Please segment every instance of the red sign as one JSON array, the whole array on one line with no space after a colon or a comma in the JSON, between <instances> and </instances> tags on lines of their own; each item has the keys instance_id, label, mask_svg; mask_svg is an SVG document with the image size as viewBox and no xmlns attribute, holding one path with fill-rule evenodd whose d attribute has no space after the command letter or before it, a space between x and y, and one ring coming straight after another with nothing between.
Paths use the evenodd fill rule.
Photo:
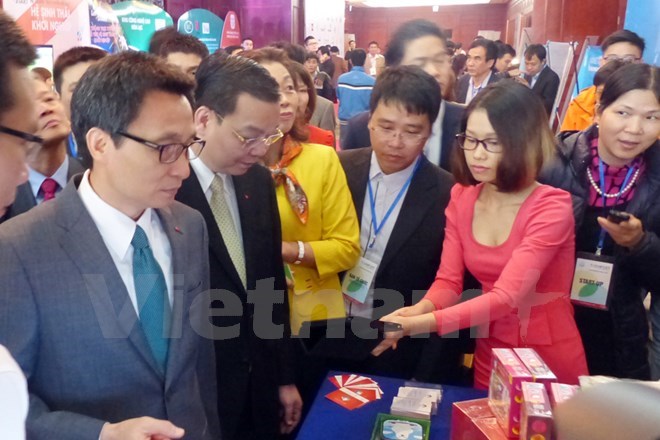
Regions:
<instances>
[{"instance_id":1,"label":"red sign","mask_svg":"<svg viewBox=\"0 0 660 440\"><path fill-rule=\"evenodd\" d=\"M237 14L233 11L229 11L226 16L223 29L220 48L225 48L229 46L237 45L241 45L242 41L239 22Z\"/></svg>"}]
</instances>

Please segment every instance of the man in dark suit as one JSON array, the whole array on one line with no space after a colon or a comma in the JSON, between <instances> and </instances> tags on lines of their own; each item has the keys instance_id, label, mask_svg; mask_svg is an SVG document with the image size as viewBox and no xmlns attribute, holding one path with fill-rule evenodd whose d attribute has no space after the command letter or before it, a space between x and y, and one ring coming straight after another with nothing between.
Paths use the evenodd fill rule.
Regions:
<instances>
[{"instance_id":1,"label":"man in dark suit","mask_svg":"<svg viewBox=\"0 0 660 440\"><path fill-rule=\"evenodd\" d=\"M36 97L36 114L38 118L38 130L35 134L43 139L43 144L35 144L30 147L27 158L28 170L28 182L24 183L17 188L16 199L4 217L0 217L0 223L25 212L42 202L53 199L66 185L69 179L74 175L84 171L83 167L78 160L68 156L67 151L67 140L71 133L70 123L65 113L63 104L55 92L41 78L33 78L32 83Z\"/></svg>"},{"instance_id":2,"label":"man in dark suit","mask_svg":"<svg viewBox=\"0 0 660 440\"><path fill-rule=\"evenodd\" d=\"M440 108L440 87L434 79L419 68L411 65L387 68L381 75L373 91L369 124L372 147L339 153L360 221L362 257L377 267L371 283L361 293L344 293L353 300L347 301L347 314L377 319L398 308L416 303L432 283L439 265L444 237L445 218L444 211L449 201L453 179L450 174L429 162L422 152ZM428 339L410 339L390 353L371 358L365 363L351 367L366 372L422 379L451 379L450 374L455 374L459 368L458 356L443 358L442 372L438 372L437 365L429 365L428 356L436 356L432 351L442 350L445 341L434 335ZM343 279L350 279L351 270Z\"/></svg>"},{"instance_id":3,"label":"man in dark suit","mask_svg":"<svg viewBox=\"0 0 660 440\"><path fill-rule=\"evenodd\" d=\"M466 65L467 74L458 79L456 86L456 94L457 102L468 104L476 95L488 85L498 81L502 78L497 74L494 67L497 60L498 52L496 44L490 40L482 38L478 38L472 42L468 50Z\"/></svg>"},{"instance_id":4,"label":"man in dark suit","mask_svg":"<svg viewBox=\"0 0 660 440\"><path fill-rule=\"evenodd\" d=\"M200 214L173 199L189 169L185 151L195 143L191 104L193 83L185 75L154 56L136 52L127 52L106 58L90 68L77 87L72 100L73 126L82 154L91 158L93 169L73 179L54 201L45 203L0 226L0 310L0 341L11 350L29 380L30 409L27 421L28 437L35 439L93 439L182 438L217 439L220 434L216 405L215 360L208 317L208 271L206 227Z\"/></svg>"},{"instance_id":5,"label":"man in dark suit","mask_svg":"<svg viewBox=\"0 0 660 440\"><path fill-rule=\"evenodd\" d=\"M547 65L546 58L546 50L544 46L540 44L531 44L524 52L526 72L524 78L533 91L542 99L544 107L549 117L552 113L552 108L554 104L560 83L560 77Z\"/></svg>"},{"instance_id":6,"label":"man in dark suit","mask_svg":"<svg viewBox=\"0 0 660 440\"><path fill-rule=\"evenodd\" d=\"M282 245L279 215L273 182L268 170L257 164L267 151L268 146L283 137L279 129L279 86L266 70L246 58L212 55L200 65L197 76L195 123L198 137L207 142L199 158L191 161L192 172L177 195L177 199L201 212L209 231L211 279L211 288L223 290L216 303L214 325L222 330L215 341L221 426L225 439L276 439L280 432L291 432L299 420L302 403L294 382L290 344L289 312L281 251Z\"/></svg>"},{"instance_id":7,"label":"man in dark suit","mask_svg":"<svg viewBox=\"0 0 660 440\"><path fill-rule=\"evenodd\" d=\"M445 72L451 69L447 53L446 38L443 33L434 23L424 20L414 20L404 24L396 31L387 47L386 62L388 66L409 65L416 65L420 67L432 76L443 86ZM440 112L432 125L432 133L424 149L424 154L433 164L438 165L446 170L450 169L450 156L464 111L464 106L454 103L441 101ZM346 134L344 142L341 146L343 150L367 147L371 144L369 131L367 127L369 119L369 112L363 112L351 118L345 128Z\"/></svg>"}]
</instances>

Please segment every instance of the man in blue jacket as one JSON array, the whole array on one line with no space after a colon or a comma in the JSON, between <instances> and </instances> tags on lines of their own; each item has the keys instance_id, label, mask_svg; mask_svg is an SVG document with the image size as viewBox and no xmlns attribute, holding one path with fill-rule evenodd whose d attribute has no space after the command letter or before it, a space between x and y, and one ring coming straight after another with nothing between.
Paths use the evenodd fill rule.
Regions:
<instances>
[{"instance_id":1,"label":"man in blue jacket","mask_svg":"<svg viewBox=\"0 0 660 440\"><path fill-rule=\"evenodd\" d=\"M362 49L357 49L351 52L350 60L353 66L350 72L341 75L338 80L337 94L339 101L339 105L338 114L340 122L340 126L345 127L349 119L361 112L368 110L372 90L375 83L375 78L367 74L364 69L364 65L366 58L366 52ZM343 128L340 133L346 133Z\"/></svg>"}]
</instances>

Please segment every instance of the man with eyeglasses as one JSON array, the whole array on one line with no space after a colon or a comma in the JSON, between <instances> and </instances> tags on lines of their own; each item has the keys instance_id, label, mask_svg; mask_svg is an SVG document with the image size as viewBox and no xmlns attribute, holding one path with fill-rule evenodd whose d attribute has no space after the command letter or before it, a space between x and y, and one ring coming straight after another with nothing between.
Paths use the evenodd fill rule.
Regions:
<instances>
[{"instance_id":1,"label":"man with eyeglasses","mask_svg":"<svg viewBox=\"0 0 660 440\"><path fill-rule=\"evenodd\" d=\"M282 257L282 244L279 214L273 182L269 171L258 164L272 145L284 136L279 129L280 99L279 86L266 70L250 59L214 54L201 63L196 75L197 87L195 93L196 108L194 117L197 136L206 142L206 148L190 164L192 171L177 195L178 200L198 210L204 218L208 227L211 287L219 292L214 305L213 323L217 330L215 341L220 419L224 439L275 439L282 433L290 433L299 421L302 403L294 382L289 321L289 311Z\"/></svg>"},{"instance_id":2,"label":"man with eyeglasses","mask_svg":"<svg viewBox=\"0 0 660 440\"><path fill-rule=\"evenodd\" d=\"M35 50L18 26L10 17L0 10L0 37L3 47L0 51L0 217L2 217L14 200L17 187L27 181L26 154L28 143L41 141L31 133L36 132L37 124L30 73L27 68L36 58ZM19 366L12 356L16 354L11 346L7 349L3 344L7 344L7 335L0 330L0 438L8 440L25 440L25 423L29 404L26 378ZM3 258L0 267L6 265ZM6 309L2 309L3 314L8 313Z\"/></svg>"},{"instance_id":3,"label":"man with eyeglasses","mask_svg":"<svg viewBox=\"0 0 660 440\"><path fill-rule=\"evenodd\" d=\"M446 37L439 27L428 20L412 20L399 27L387 44L386 61L387 66L410 65L416 65L435 78L443 89L450 86L446 83L451 66L447 52ZM433 163L448 171L450 170L450 153L454 146L455 140L464 111L464 105L451 102L441 101L439 114L432 126L432 132L424 149L425 156ZM341 147L345 150L366 147L370 145L370 133L367 127L369 118L369 112L363 112L349 119L348 124L342 128L342 134L345 132Z\"/></svg>"},{"instance_id":4,"label":"man with eyeglasses","mask_svg":"<svg viewBox=\"0 0 660 440\"><path fill-rule=\"evenodd\" d=\"M36 112L38 119L38 130L36 134L42 139L44 143L31 143L27 154L28 174L28 182L24 183L18 187L15 201L4 216L0 216L0 223L28 211L40 203L51 200L65 187L68 180L75 174L82 173L84 169L79 161L67 155L67 140L71 133L70 122L66 115L62 102L54 90L41 78L35 76L32 81L36 98Z\"/></svg>"},{"instance_id":5,"label":"man with eyeglasses","mask_svg":"<svg viewBox=\"0 0 660 440\"><path fill-rule=\"evenodd\" d=\"M449 173L432 164L422 153L440 108L440 86L436 80L417 66L398 66L386 69L378 79L372 93L369 126L371 147L341 152L340 157L360 222L360 237L362 257L357 267L346 274L343 285L347 315L378 319L398 308L414 304L432 283L439 265L444 236L445 218L444 211L449 201L453 178ZM397 350L385 353L379 357L372 357L362 364L343 366L365 373L392 375L404 378L430 379L430 371L436 367L426 356L436 352L424 349L429 343L436 344L439 338L435 335L428 339L410 339L400 342ZM366 268L361 278L368 281L359 292L347 288L353 273ZM447 376L434 378L442 380L450 379L451 358L444 358Z\"/></svg>"},{"instance_id":6,"label":"man with eyeglasses","mask_svg":"<svg viewBox=\"0 0 660 440\"><path fill-rule=\"evenodd\" d=\"M208 282L207 232L201 214L173 200L189 170L187 150L199 153L205 143L195 140L192 107L193 80L158 57L138 52L125 52L105 58L91 67L81 79L72 97L72 121L81 154L91 162L91 169L74 177L56 198L0 225L0 285L0 339L13 353L29 380L30 406L26 427L32 439L118 439L177 438L214 439L220 438L215 381L215 359L208 319Z\"/></svg>"},{"instance_id":7,"label":"man with eyeglasses","mask_svg":"<svg viewBox=\"0 0 660 440\"><path fill-rule=\"evenodd\" d=\"M624 29L615 32L607 36L603 41L601 45L603 55L599 62L601 67L613 60L626 63L639 63L643 62L642 58L645 48L645 41L639 35L629 30ZM597 85L592 85L579 93L570 103L561 126L561 131L580 131L586 129L592 124L598 99Z\"/></svg>"}]
</instances>

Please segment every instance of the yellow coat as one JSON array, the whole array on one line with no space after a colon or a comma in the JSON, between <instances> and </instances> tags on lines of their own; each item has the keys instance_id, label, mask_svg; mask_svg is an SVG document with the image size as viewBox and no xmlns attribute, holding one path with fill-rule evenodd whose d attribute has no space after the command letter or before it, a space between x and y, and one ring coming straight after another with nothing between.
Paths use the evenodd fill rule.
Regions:
<instances>
[{"instance_id":1,"label":"yellow coat","mask_svg":"<svg viewBox=\"0 0 660 440\"><path fill-rule=\"evenodd\" d=\"M295 214L286 197L283 186L279 185L276 190L278 206L281 219L283 241L303 241L313 248L317 269L291 264L295 287L289 294L292 333L297 334L303 321L341 317L345 317L345 310L338 273L352 268L358 262L360 251L359 224L345 174L334 149L326 146L305 143L301 153L292 162L289 167L305 192L309 203L309 218L304 226Z\"/></svg>"}]
</instances>

